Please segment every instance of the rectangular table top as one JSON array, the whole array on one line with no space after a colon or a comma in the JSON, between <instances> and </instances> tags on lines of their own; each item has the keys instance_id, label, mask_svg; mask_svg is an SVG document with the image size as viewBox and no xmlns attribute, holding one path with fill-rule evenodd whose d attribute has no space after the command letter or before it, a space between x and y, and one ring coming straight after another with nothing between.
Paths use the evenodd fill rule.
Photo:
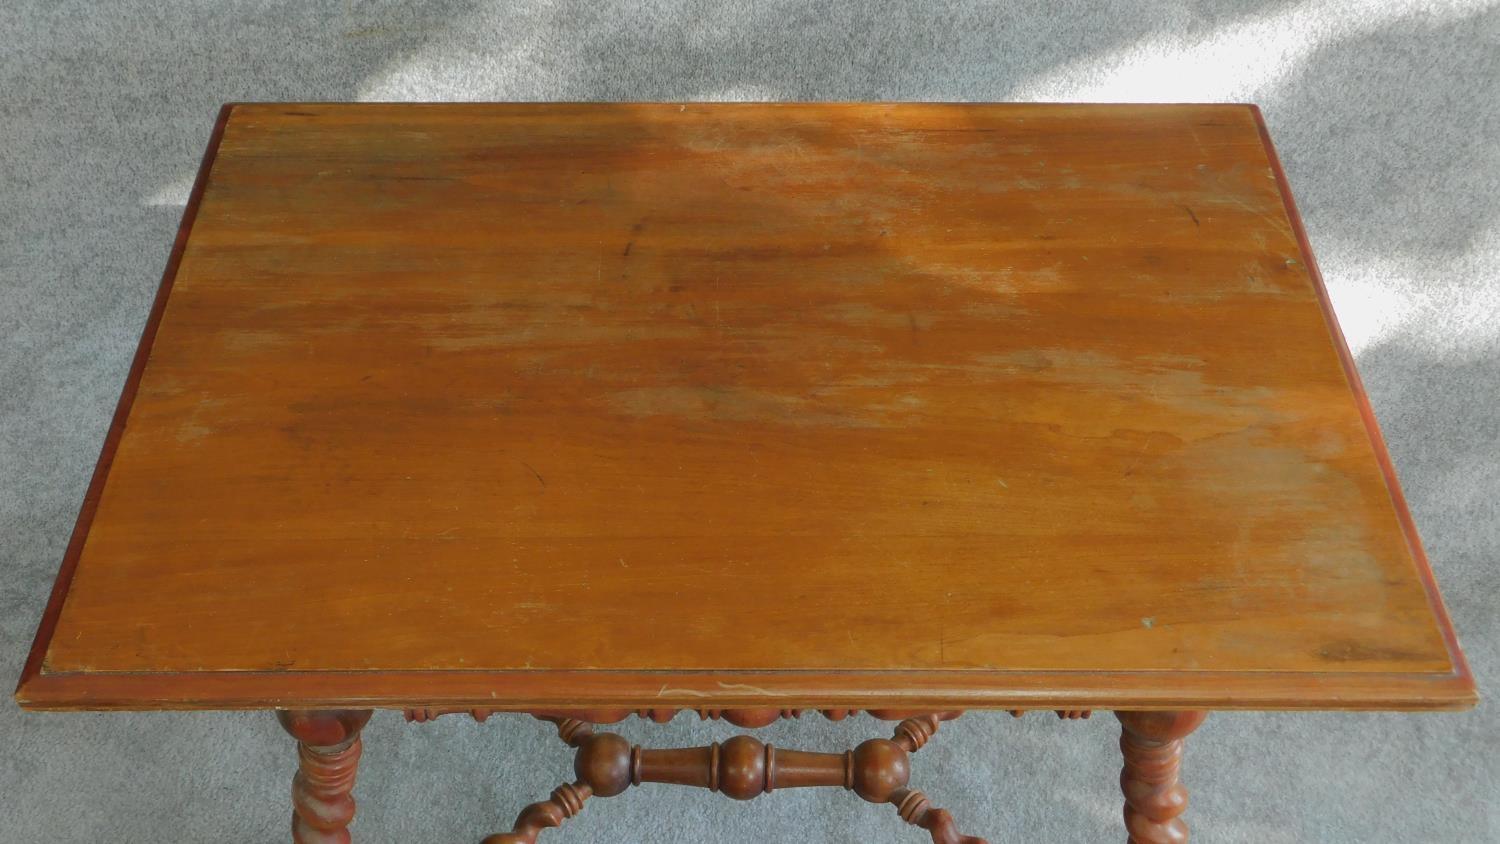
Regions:
<instances>
[{"instance_id":1,"label":"rectangular table top","mask_svg":"<svg viewBox=\"0 0 1500 844\"><path fill-rule=\"evenodd\" d=\"M234 105L224 108L17 698L34 709L300 706L801 706L1420 709L1470 706L1475 692L1257 110L1247 105L680 104Z\"/></svg>"}]
</instances>

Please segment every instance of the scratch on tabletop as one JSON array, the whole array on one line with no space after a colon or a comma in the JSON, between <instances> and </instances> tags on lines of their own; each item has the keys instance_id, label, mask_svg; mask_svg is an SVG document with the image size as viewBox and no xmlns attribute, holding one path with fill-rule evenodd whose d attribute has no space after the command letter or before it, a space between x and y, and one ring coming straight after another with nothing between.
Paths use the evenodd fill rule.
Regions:
<instances>
[{"instance_id":1,"label":"scratch on tabletop","mask_svg":"<svg viewBox=\"0 0 1500 844\"><path fill-rule=\"evenodd\" d=\"M708 697L707 693L701 691L689 689L680 689L672 688L664 684L658 692L658 697L677 696Z\"/></svg>"},{"instance_id":2,"label":"scratch on tabletop","mask_svg":"<svg viewBox=\"0 0 1500 844\"><path fill-rule=\"evenodd\" d=\"M720 682L717 684L721 689L747 691L762 695L769 695L773 693L762 688L744 684L728 683Z\"/></svg>"},{"instance_id":3,"label":"scratch on tabletop","mask_svg":"<svg viewBox=\"0 0 1500 844\"><path fill-rule=\"evenodd\" d=\"M525 461L520 461L524 467L528 469L536 478L542 487L546 489L547 483L541 474L533 467Z\"/></svg>"}]
</instances>

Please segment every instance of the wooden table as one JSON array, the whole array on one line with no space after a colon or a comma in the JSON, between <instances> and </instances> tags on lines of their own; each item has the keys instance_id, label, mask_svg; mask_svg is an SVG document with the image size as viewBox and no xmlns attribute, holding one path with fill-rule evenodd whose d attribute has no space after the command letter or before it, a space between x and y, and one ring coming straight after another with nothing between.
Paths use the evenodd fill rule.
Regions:
<instances>
[{"instance_id":1,"label":"wooden table","mask_svg":"<svg viewBox=\"0 0 1500 844\"><path fill-rule=\"evenodd\" d=\"M1183 841L1180 741L1213 709L1462 709L1476 694L1258 112L1253 106L867 105L231 105L223 109L16 698L28 709L275 709L301 747L293 826L298 842L347 841L359 731L374 708L404 709L417 721L447 712L527 711L554 721L578 754L578 776L489 842L527 842L595 798L647 781L707 786L741 799L788 786L835 785L897 808L941 843L973 842L908 785L908 757L957 709L1116 710L1123 725L1125 816L1134 842ZM708 748L645 751L589 726L639 712L659 719L682 707L752 727L806 709L873 710L902 724L846 755L770 749L748 736Z\"/></svg>"}]
</instances>

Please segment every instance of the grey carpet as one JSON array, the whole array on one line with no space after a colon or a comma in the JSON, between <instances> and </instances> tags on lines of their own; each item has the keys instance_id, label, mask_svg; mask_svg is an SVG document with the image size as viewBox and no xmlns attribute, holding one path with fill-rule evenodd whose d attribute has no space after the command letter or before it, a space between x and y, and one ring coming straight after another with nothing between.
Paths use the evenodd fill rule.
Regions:
<instances>
[{"instance_id":1,"label":"grey carpet","mask_svg":"<svg viewBox=\"0 0 1500 844\"><path fill-rule=\"evenodd\" d=\"M650 3L631 6L545 0L333 3L77 2L10 0L0 8L0 640L0 683L13 684L59 561L218 104L225 100L522 99L1238 100L1262 103L1482 690L1493 690L1500 652L1500 185L1500 8L1493 3L1080 0L1049 2ZM1483 842L1500 840L1500 715L1489 703L1461 715L1216 715L1196 736L1187 761L1197 842ZM0 842L285 841L290 746L268 716L252 714L26 714L0 703ZM1119 841L1113 718L1077 723L981 714L951 726L915 762L917 782L973 832L1002 843ZM369 728L356 829L362 842L469 842L506 826L522 804L543 797L568 771L568 757L543 726L518 717L410 727L384 713ZM922 840L887 808L867 807L847 793L782 792L746 805L663 787L593 804L552 842L889 842ZM815 719L766 731L778 745L833 749L888 728L865 719L833 726ZM693 724L665 740L696 743L731 729ZM627 735L668 734L636 722Z\"/></svg>"}]
</instances>

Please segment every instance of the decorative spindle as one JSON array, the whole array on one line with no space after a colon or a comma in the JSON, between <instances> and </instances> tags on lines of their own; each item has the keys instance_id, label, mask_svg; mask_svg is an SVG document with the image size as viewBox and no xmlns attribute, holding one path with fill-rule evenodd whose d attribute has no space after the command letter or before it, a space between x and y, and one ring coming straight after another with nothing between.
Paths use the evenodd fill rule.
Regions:
<instances>
[{"instance_id":1,"label":"decorative spindle","mask_svg":"<svg viewBox=\"0 0 1500 844\"><path fill-rule=\"evenodd\" d=\"M610 732L595 732L585 717L601 713L534 713L557 726L559 737L576 749L574 765L575 782L556 789L548 800L525 807L510 832L489 836L482 844L533 844L542 830L557 827L578 813L588 797L612 797L643 783L662 783L706 788L737 800L748 800L779 789L807 787L841 787L872 803L892 803L908 822L930 832L935 844L986 844L982 839L961 835L947 812L933 808L922 793L909 789L910 754L924 746L937 731L941 722L958 716L957 712L915 714L892 710L872 713L885 718L902 717L891 739L872 739L845 753L825 753L780 749L745 734L700 748L643 749ZM699 710L700 717L763 725L782 717L798 717L800 710ZM642 710L636 714L654 719L655 710Z\"/></svg>"},{"instance_id":2,"label":"decorative spindle","mask_svg":"<svg viewBox=\"0 0 1500 844\"><path fill-rule=\"evenodd\" d=\"M1199 711L1115 713L1123 726L1120 744L1124 758L1121 786L1125 799L1124 817L1131 844L1180 844L1188 840L1188 826L1178 817L1186 810L1188 801L1187 789L1178 782L1184 738L1195 730L1206 718L1207 713Z\"/></svg>"},{"instance_id":3,"label":"decorative spindle","mask_svg":"<svg viewBox=\"0 0 1500 844\"><path fill-rule=\"evenodd\" d=\"M891 795L889 802L896 806L902 819L908 823L929 831L935 844L988 844L984 839L961 834L950 814L945 810L932 807L929 799L920 791L909 789L900 789Z\"/></svg>"},{"instance_id":4,"label":"decorative spindle","mask_svg":"<svg viewBox=\"0 0 1500 844\"><path fill-rule=\"evenodd\" d=\"M480 844L536 844L537 838L542 830L559 827L564 821L577 815L583 807L584 802L592 795L589 785L580 783L565 784L554 790L548 800L529 805L520 813L511 832L487 836Z\"/></svg>"}]
</instances>

